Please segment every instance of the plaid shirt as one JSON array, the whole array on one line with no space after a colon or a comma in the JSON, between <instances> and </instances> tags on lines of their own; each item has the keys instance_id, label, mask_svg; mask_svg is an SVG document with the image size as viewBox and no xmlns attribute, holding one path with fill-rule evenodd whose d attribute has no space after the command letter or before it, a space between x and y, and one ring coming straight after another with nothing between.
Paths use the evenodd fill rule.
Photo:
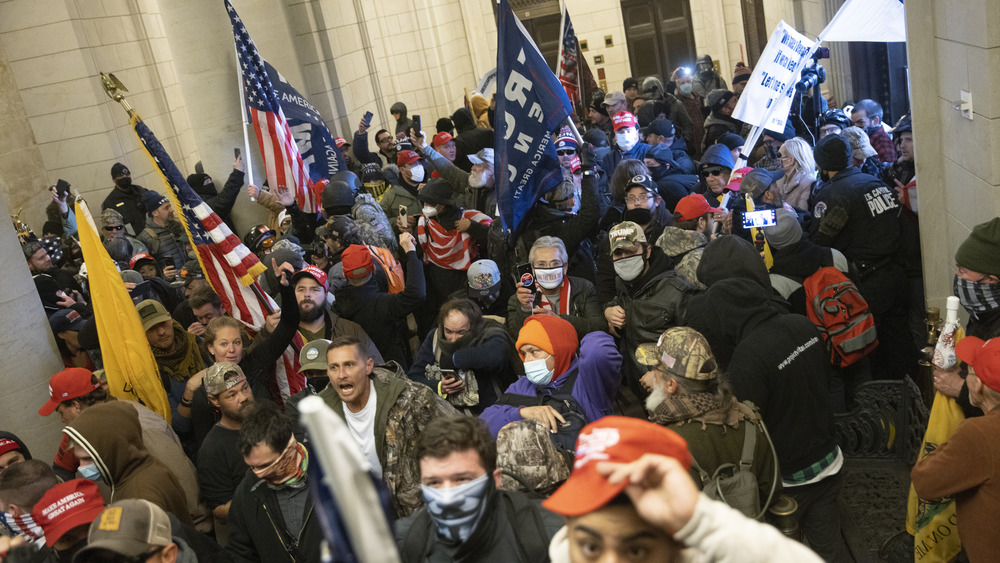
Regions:
<instances>
[{"instance_id":1,"label":"plaid shirt","mask_svg":"<svg viewBox=\"0 0 1000 563\"><path fill-rule=\"evenodd\" d=\"M878 159L886 163L894 163L897 158L897 154L895 146L892 140L886 132L880 126L874 133L869 135L870 141L872 146L877 152Z\"/></svg>"}]
</instances>

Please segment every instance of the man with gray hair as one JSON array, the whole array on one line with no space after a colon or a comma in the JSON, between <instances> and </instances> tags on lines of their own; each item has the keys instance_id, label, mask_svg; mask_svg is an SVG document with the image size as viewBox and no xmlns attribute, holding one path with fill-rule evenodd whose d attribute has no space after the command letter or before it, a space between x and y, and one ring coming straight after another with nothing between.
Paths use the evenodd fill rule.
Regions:
<instances>
[{"instance_id":1,"label":"man with gray hair","mask_svg":"<svg viewBox=\"0 0 1000 563\"><path fill-rule=\"evenodd\" d=\"M897 157L896 148L892 140L882 127L883 110L880 104L870 99L863 99L854 106L851 116L851 121L855 126L864 130L868 135L872 145L877 152L879 160L890 164L894 163Z\"/></svg>"},{"instance_id":2,"label":"man with gray hair","mask_svg":"<svg viewBox=\"0 0 1000 563\"><path fill-rule=\"evenodd\" d=\"M607 325L594 285L585 279L567 275L569 260L563 240L552 236L541 236L532 244L528 256L532 269L533 286L526 288L526 280L522 279L517 285L516 293L508 300L507 327L515 341L525 321L531 315L542 314L558 316L571 323L580 339L588 333L604 329Z\"/></svg>"}]
</instances>

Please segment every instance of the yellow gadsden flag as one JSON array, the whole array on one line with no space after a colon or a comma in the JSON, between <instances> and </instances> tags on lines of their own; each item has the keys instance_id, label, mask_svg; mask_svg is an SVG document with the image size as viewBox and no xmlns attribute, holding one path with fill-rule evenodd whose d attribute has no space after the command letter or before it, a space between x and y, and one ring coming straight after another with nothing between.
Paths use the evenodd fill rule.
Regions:
<instances>
[{"instance_id":1,"label":"yellow gadsden flag","mask_svg":"<svg viewBox=\"0 0 1000 563\"><path fill-rule=\"evenodd\" d=\"M77 200L75 210L77 218L80 243L87 269L91 298L109 390L116 398L141 402L162 416L169 423L171 419L171 411L165 390L161 382L156 362L146 337L139 315L114 263L107 252L97 233L94 221L85 203Z\"/></svg>"},{"instance_id":2,"label":"yellow gadsden flag","mask_svg":"<svg viewBox=\"0 0 1000 563\"><path fill-rule=\"evenodd\" d=\"M919 498L911 484L908 500L906 526L908 532L914 535L914 563L943 563L951 561L961 550L961 543L956 524L956 506L953 498L928 500ZM929 453L948 440L965 417L961 409L955 400L938 392L935 396L929 416L927 428L917 462ZM960 328L956 338L956 342L962 338L964 331Z\"/></svg>"}]
</instances>

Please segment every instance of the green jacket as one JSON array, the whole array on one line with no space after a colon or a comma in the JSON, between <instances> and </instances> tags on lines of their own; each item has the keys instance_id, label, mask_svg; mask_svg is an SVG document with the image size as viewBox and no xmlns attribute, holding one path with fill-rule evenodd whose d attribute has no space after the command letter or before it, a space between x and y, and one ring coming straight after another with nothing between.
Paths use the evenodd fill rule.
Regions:
<instances>
[{"instance_id":1,"label":"green jacket","mask_svg":"<svg viewBox=\"0 0 1000 563\"><path fill-rule=\"evenodd\" d=\"M376 451L383 470L383 478L393 498L393 507L398 517L406 517L423 505L420 484L419 462L415 453L416 438L431 419L440 416L459 416L458 412L448 403L436 395L430 388L404 378L387 369L376 367L372 374L376 395L376 410L374 428ZM343 404L332 384L318 394L334 412L344 418Z\"/></svg>"}]
</instances>

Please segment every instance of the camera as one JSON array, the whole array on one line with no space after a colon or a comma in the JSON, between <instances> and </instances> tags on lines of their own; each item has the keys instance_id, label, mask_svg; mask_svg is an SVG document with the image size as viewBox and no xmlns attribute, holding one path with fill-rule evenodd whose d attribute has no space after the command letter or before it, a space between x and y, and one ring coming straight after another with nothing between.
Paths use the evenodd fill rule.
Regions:
<instances>
[{"instance_id":1,"label":"camera","mask_svg":"<svg viewBox=\"0 0 1000 563\"><path fill-rule=\"evenodd\" d=\"M802 93L808 92L820 84L824 83L827 77L825 68L814 60L806 67L801 71L801 79L796 83L795 88L797 92Z\"/></svg>"}]
</instances>

